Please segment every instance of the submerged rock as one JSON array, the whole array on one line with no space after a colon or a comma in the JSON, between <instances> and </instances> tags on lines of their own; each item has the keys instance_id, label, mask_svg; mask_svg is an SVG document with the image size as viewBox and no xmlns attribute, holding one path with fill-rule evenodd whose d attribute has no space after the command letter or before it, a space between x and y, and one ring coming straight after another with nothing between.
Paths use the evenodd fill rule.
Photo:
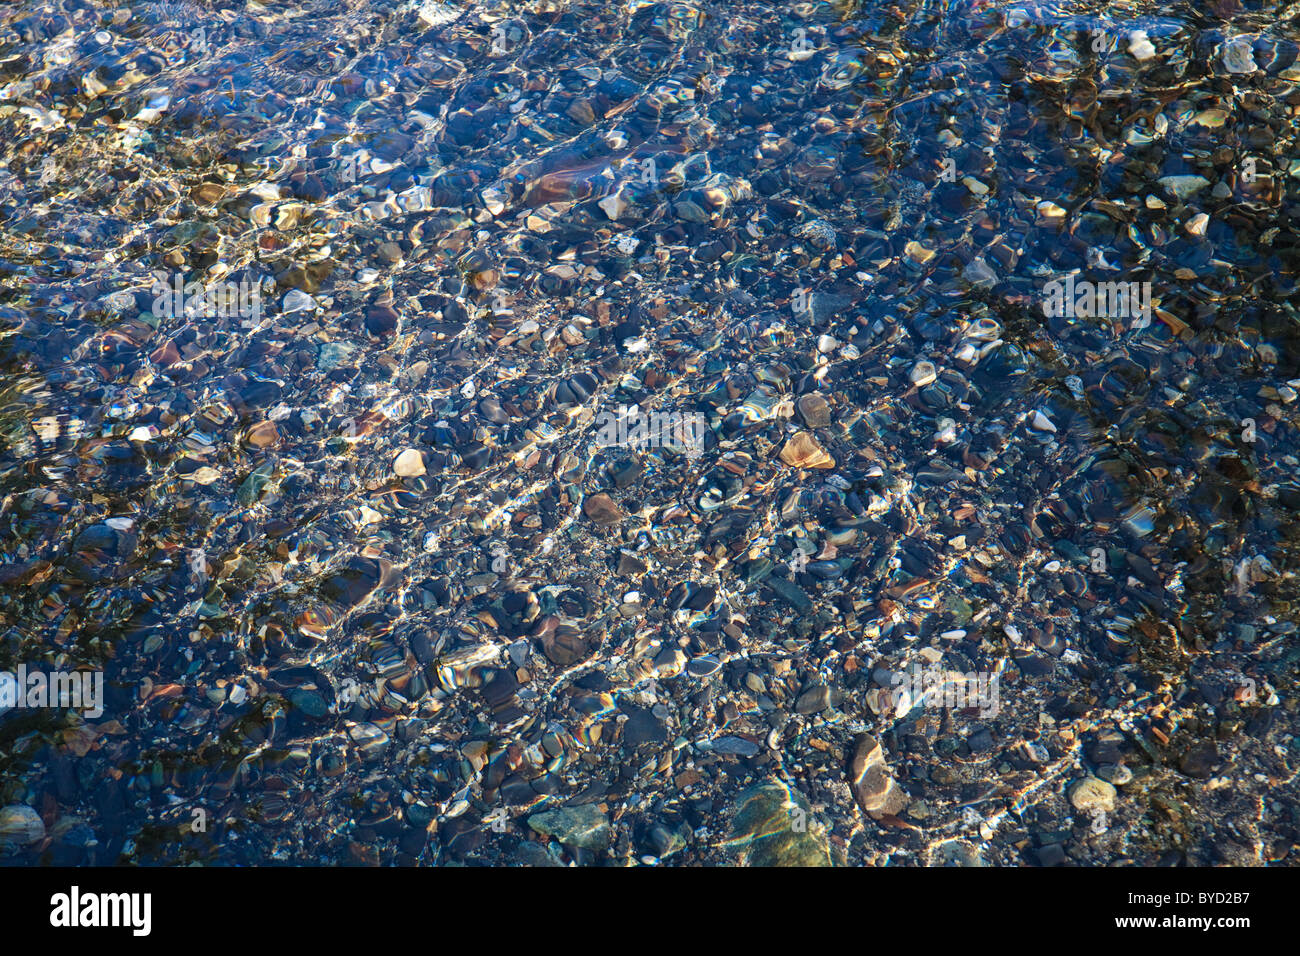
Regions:
<instances>
[{"instance_id":1,"label":"submerged rock","mask_svg":"<svg viewBox=\"0 0 1300 956\"><path fill-rule=\"evenodd\" d=\"M730 844L740 850L742 859L747 865L763 867L820 867L832 865L827 835L824 828L812 815L808 801L800 792L779 783L767 783L749 789L737 797Z\"/></svg>"},{"instance_id":2,"label":"submerged rock","mask_svg":"<svg viewBox=\"0 0 1300 956\"><path fill-rule=\"evenodd\" d=\"M796 468L817 469L829 469L835 466L835 459L825 451L810 432L798 432L789 439L781 449L780 457L786 464Z\"/></svg>"},{"instance_id":3,"label":"submerged rock","mask_svg":"<svg viewBox=\"0 0 1300 956\"><path fill-rule=\"evenodd\" d=\"M409 448L402 451L395 459L393 465L394 473L400 477L415 477L425 474L425 467L423 457L418 450Z\"/></svg>"},{"instance_id":4,"label":"submerged rock","mask_svg":"<svg viewBox=\"0 0 1300 956\"><path fill-rule=\"evenodd\" d=\"M883 749L875 736L864 734L857 738L848 776L854 795L863 811L874 818L896 815L908 804L910 798L898 785L890 773L885 761Z\"/></svg>"},{"instance_id":5,"label":"submerged rock","mask_svg":"<svg viewBox=\"0 0 1300 956\"><path fill-rule=\"evenodd\" d=\"M622 520L623 514L618 505L606 494L600 493L586 498L583 505L583 511L595 524L606 527L617 524Z\"/></svg>"},{"instance_id":6,"label":"submerged rock","mask_svg":"<svg viewBox=\"0 0 1300 956\"><path fill-rule=\"evenodd\" d=\"M1087 777L1072 784L1069 790L1069 799L1072 806L1082 812L1103 811L1108 813L1114 810L1116 794L1115 787L1103 780L1093 777Z\"/></svg>"},{"instance_id":7,"label":"submerged rock","mask_svg":"<svg viewBox=\"0 0 1300 956\"><path fill-rule=\"evenodd\" d=\"M592 804L572 807L564 807L532 815L528 819L529 826L537 833L553 838L566 845L593 851L604 850L612 841L612 833L607 816Z\"/></svg>"},{"instance_id":8,"label":"submerged rock","mask_svg":"<svg viewBox=\"0 0 1300 956\"><path fill-rule=\"evenodd\" d=\"M0 808L0 851L19 849L35 843L44 838L46 830L41 817L30 807L20 804Z\"/></svg>"}]
</instances>

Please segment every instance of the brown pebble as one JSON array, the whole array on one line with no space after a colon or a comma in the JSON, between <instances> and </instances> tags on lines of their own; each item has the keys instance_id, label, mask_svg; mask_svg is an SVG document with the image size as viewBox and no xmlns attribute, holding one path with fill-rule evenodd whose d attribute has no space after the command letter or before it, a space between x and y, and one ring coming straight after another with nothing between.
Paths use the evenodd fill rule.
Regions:
<instances>
[{"instance_id":1,"label":"brown pebble","mask_svg":"<svg viewBox=\"0 0 1300 956\"><path fill-rule=\"evenodd\" d=\"M810 432L798 432L787 441L781 450L780 457L787 465L803 469L828 469L834 467L836 461L821 446Z\"/></svg>"},{"instance_id":2,"label":"brown pebble","mask_svg":"<svg viewBox=\"0 0 1300 956\"><path fill-rule=\"evenodd\" d=\"M274 422L267 420L254 425L248 432L247 441L250 445L260 448L267 448L277 445L280 440L279 432Z\"/></svg>"},{"instance_id":3,"label":"brown pebble","mask_svg":"<svg viewBox=\"0 0 1300 956\"><path fill-rule=\"evenodd\" d=\"M213 204L224 198L226 191L224 187L218 184L212 183L202 183L194 188L191 192L191 197L197 201L204 204Z\"/></svg>"},{"instance_id":4,"label":"brown pebble","mask_svg":"<svg viewBox=\"0 0 1300 956\"><path fill-rule=\"evenodd\" d=\"M607 494L600 493L588 497L584 502L583 509L588 518L600 526L613 526L623 519L623 513L619 507Z\"/></svg>"},{"instance_id":5,"label":"brown pebble","mask_svg":"<svg viewBox=\"0 0 1300 956\"><path fill-rule=\"evenodd\" d=\"M863 811L876 818L896 815L906 806L910 798L896 783L889 771L884 759L883 747L873 735L862 734L857 739L849 773L849 781L857 800Z\"/></svg>"},{"instance_id":6,"label":"brown pebble","mask_svg":"<svg viewBox=\"0 0 1300 956\"><path fill-rule=\"evenodd\" d=\"M553 664L564 667L571 666L586 658L590 653L590 647L582 638L581 632L577 628L570 625L560 625L552 631L543 631L541 637L542 651Z\"/></svg>"},{"instance_id":7,"label":"brown pebble","mask_svg":"<svg viewBox=\"0 0 1300 956\"><path fill-rule=\"evenodd\" d=\"M831 419L830 410L825 398L816 392L800 396L796 404L797 409L804 424L810 428L822 427L828 425Z\"/></svg>"},{"instance_id":8,"label":"brown pebble","mask_svg":"<svg viewBox=\"0 0 1300 956\"><path fill-rule=\"evenodd\" d=\"M592 125L596 120L596 115L589 101L585 99L578 99L571 103L566 112L568 116L584 126Z\"/></svg>"}]
</instances>

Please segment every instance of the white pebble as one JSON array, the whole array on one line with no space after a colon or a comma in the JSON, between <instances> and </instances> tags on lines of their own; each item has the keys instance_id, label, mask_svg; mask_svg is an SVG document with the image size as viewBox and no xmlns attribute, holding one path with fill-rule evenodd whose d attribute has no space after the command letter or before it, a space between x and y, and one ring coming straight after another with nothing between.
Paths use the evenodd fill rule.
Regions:
<instances>
[{"instance_id":1,"label":"white pebble","mask_svg":"<svg viewBox=\"0 0 1300 956\"><path fill-rule=\"evenodd\" d=\"M421 453L415 449L408 448L402 451L397 457L394 463L394 472L401 477L415 477L425 474L425 467Z\"/></svg>"},{"instance_id":2,"label":"white pebble","mask_svg":"<svg viewBox=\"0 0 1300 956\"><path fill-rule=\"evenodd\" d=\"M1056 433L1057 429L1053 422L1041 411L1036 411L1033 418L1031 427L1037 430L1052 433Z\"/></svg>"},{"instance_id":3,"label":"white pebble","mask_svg":"<svg viewBox=\"0 0 1300 956\"><path fill-rule=\"evenodd\" d=\"M1136 60L1143 61L1156 56L1156 49L1149 39L1146 31L1136 30L1129 33L1129 52Z\"/></svg>"},{"instance_id":4,"label":"white pebble","mask_svg":"<svg viewBox=\"0 0 1300 956\"><path fill-rule=\"evenodd\" d=\"M313 309L318 305L313 297L297 289L291 289L284 297L282 305L283 312L288 313Z\"/></svg>"}]
</instances>

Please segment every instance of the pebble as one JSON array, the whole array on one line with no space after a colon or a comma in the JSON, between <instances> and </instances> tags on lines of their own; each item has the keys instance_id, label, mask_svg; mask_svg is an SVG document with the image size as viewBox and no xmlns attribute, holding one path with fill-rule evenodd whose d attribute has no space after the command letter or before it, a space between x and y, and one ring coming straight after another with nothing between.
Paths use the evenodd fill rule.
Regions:
<instances>
[{"instance_id":1,"label":"pebble","mask_svg":"<svg viewBox=\"0 0 1300 956\"><path fill-rule=\"evenodd\" d=\"M252 445L259 448L269 448L279 443L280 437L278 430L273 421L263 421L252 427L247 436L247 441Z\"/></svg>"},{"instance_id":2,"label":"pebble","mask_svg":"<svg viewBox=\"0 0 1300 956\"><path fill-rule=\"evenodd\" d=\"M1209 180L1198 175L1176 175L1164 177L1158 180L1159 184L1165 187L1170 194L1181 200L1185 200L1210 184Z\"/></svg>"},{"instance_id":3,"label":"pebble","mask_svg":"<svg viewBox=\"0 0 1300 956\"><path fill-rule=\"evenodd\" d=\"M1097 776L1117 787L1129 783L1133 778L1133 773L1129 768L1121 764L1111 764L1098 767Z\"/></svg>"},{"instance_id":4,"label":"pebble","mask_svg":"<svg viewBox=\"0 0 1300 956\"><path fill-rule=\"evenodd\" d=\"M1108 813L1114 810L1116 794L1115 787L1103 780L1093 777L1087 777L1072 783L1068 794L1070 802L1075 809L1086 813L1097 809Z\"/></svg>"},{"instance_id":5,"label":"pebble","mask_svg":"<svg viewBox=\"0 0 1300 956\"><path fill-rule=\"evenodd\" d=\"M426 474L425 464L421 452L415 449L407 448L398 455L394 462L393 468L396 475L400 477L416 477Z\"/></svg>"},{"instance_id":6,"label":"pebble","mask_svg":"<svg viewBox=\"0 0 1300 956\"><path fill-rule=\"evenodd\" d=\"M916 364L910 372L909 377L913 385L920 387L933 383L937 377L937 372L933 363L927 361L923 361Z\"/></svg>"},{"instance_id":7,"label":"pebble","mask_svg":"<svg viewBox=\"0 0 1300 956\"><path fill-rule=\"evenodd\" d=\"M291 289L285 294L282 304L282 312L291 313L313 309L317 308L317 302L312 296L297 289Z\"/></svg>"},{"instance_id":8,"label":"pebble","mask_svg":"<svg viewBox=\"0 0 1300 956\"><path fill-rule=\"evenodd\" d=\"M816 714L829 708L832 703L831 688L824 686L818 686L805 691L798 699L796 703L796 712L805 715Z\"/></svg>"},{"instance_id":9,"label":"pebble","mask_svg":"<svg viewBox=\"0 0 1300 956\"><path fill-rule=\"evenodd\" d=\"M1235 74L1255 73L1258 67L1253 57L1253 48L1252 39L1248 36L1235 36L1223 44L1223 64L1229 72Z\"/></svg>"},{"instance_id":10,"label":"pebble","mask_svg":"<svg viewBox=\"0 0 1300 956\"><path fill-rule=\"evenodd\" d=\"M21 804L15 804L0 809L0 850L24 847L40 841L45 835L45 826L39 814L32 808Z\"/></svg>"},{"instance_id":11,"label":"pebble","mask_svg":"<svg viewBox=\"0 0 1300 956\"><path fill-rule=\"evenodd\" d=\"M737 809L733 818L730 845L740 849L744 864L761 867L827 867L832 865L827 832L814 819L807 799L802 793L780 782L768 782L748 789L738 796L736 802Z\"/></svg>"},{"instance_id":12,"label":"pebble","mask_svg":"<svg viewBox=\"0 0 1300 956\"><path fill-rule=\"evenodd\" d=\"M1056 434L1057 428L1053 422L1041 411L1035 411L1032 421L1032 427L1036 430Z\"/></svg>"},{"instance_id":13,"label":"pebble","mask_svg":"<svg viewBox=\"0 0 1300 956\"><path fill-rule=\"evenodd\" d=\"M717 672L721 666L721 661L715 657L707 655L692 659L687 665L686 670L689 675L696 678L705 678Z\"/></svg>"},{"instance_id":14,"label":"pebble","mask_svg":"<svg viewBox=\"0 0 1300 956\"><path fill-rule=\"evenodd\" d=\"M897 815L907 804L910 798L897 784L886 766L883 750L878 740L873 735L863 734L857 738L849 772L849 782L859 805L863 811L877 819L882 816Z\"/></svg>"},{"instance_id":15,"label":"pebble","mask_svg":"<svg viewBox=\"0 0 1300 956\"><path fill-rule=\"evenodd\" d=\"M964 841L945 841L937 848L937 863L942 866L949 867L985 867L990 866L978 848Z\"/></svg>"},{"instance_id":16,"label":"pebble","mask_svg":"<svg viewBox=\"0 0 1300 956\"><path fill-rule=\"evenodd\" d=\"M825 451L810 432L802 431L792 436L781 449L780 457L788 466L804 469L829 469L835 466L835 459Z\"/></svg>"},{"instance_id":17,"label":"pebble","mask_svg":"<svg viewBox=\"0 0 1300 956\"><path fill-rule=\"evenodd\" d=\"M1149 39L1146 31L1140 30L1130 31L1128 49L1130 54L1139 61L1144 61L1155 56L1157 51Z\"/></svg>"},{"instance_id":18,"label":"pebble","mask_svg":"<svg viewBox=\"0 0 1300 956\"><path fill-rule=\"evenodd\" d=\"M779 597L798 611L804 613L810 610L813 606L812 602L805 591L797 585L781 577L773 576L767 579L766 583Z\"/></svg>"},{"instance_id":19,"label":"pebble","mask_svg":"<svg viewBox=\"0 0 1300 956\"><path fill-rule=\"evenodd\" d=\"M1216 743L1212 740L1203 740L1192 744L1184 753L1180 759L1179 766L1183 773L1194 778L1205 779L1211 777L1220 764L1220 755Z\"/></svg>"},{"instance_id":20,"label":"pebble","mask_svg":"<svg viewBox=\"0 0 1300 956\"><path fill-rule=\"evenodd\" d=\"M976 286L990 287L998 282L998 276L996 272L983 257L976 257L963 268L963 277L969 282Z\"/></svg>"},{"instance_id":21,"label":"pebble","mask_svg":"<svg viewBox=\"0 0 1300 956\"><path fill-rule=\"evenodd\" d=\"M819 428L830 424L831 419L830 408L824 397L818 393L814 392L801 395L796 403L796 408L804 424L810 428Z\"/></svg>"},{"instance_id":22,"label":"pebble","mask_svg":"<svg viewBox=\"0 0 1300 956\"><path fill-rule=\"evenodd\" d=\"M746 738L731 736L726 736L713 740L711 748L714 753L750 757L757 755L761 749L759 745L753 741Z\"/></svg>"},{"instance_id":23,"label":"pebble","mask_svg":"<svg viewBox=\"0 0 1300 956\"><path fill-rule=\"evenodd\" d=\"M552 838L565 845L592 851L602 851L612 843L612 833L607 815L594 805L586 804L572 807L563 807L535 814L528 818L528 825L537 833Z\"/></svg>"},{"instance_id":24,"label":"pebble","mask_svg":"<svg viewBox=\"0 0 1300 956\"><path fill-rule=\"evenodd\" d=\"M620 190L599 201L597 205L603 210L610 220L616 221L620 219L630 206Z\"/></svg>"},{"instance_id":25,"label":"pebble","mask_svg":"<svg viewBox=\"0 0 1300 956\"><path fill-rule=\"evenodd\" d=\"M586 498L583 505L583 510L587 517L599 526L606 527L618 524L623 519L623 513L620 507L606 493L599 493Z\"/></svg>"}]
</instances>

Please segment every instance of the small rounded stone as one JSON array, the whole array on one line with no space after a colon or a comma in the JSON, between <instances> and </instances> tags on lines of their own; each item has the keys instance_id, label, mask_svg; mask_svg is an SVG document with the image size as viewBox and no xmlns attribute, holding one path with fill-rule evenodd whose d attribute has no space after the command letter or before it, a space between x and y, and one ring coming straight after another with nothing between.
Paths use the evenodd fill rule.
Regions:
<instances>
[{"instance_id":1,"label":"small rounded stone","mask_svg":"<svg viewBox=\"0 0 1300 956\"><path fill-rule=\"evenodd\" d=\"M404 450L399 454L394 462L394 472L400 477L415 477L424 475L426 470L422 455L418 450L409 448Z\"/></svg>"},{"instance_id":2,"label":"small rounded stone","mask_svg":"<svg viewBox=\"0 0 1300 956\"><path fill-rule=\"evenodd\" d=\"M1113 811L1116 794L1114 786L1096 777L1087 777L1074 783L1069 789L1069 800L1075 809L1084 812L1099 810L1106 812Z\"/></svg>"}]
</instances>

